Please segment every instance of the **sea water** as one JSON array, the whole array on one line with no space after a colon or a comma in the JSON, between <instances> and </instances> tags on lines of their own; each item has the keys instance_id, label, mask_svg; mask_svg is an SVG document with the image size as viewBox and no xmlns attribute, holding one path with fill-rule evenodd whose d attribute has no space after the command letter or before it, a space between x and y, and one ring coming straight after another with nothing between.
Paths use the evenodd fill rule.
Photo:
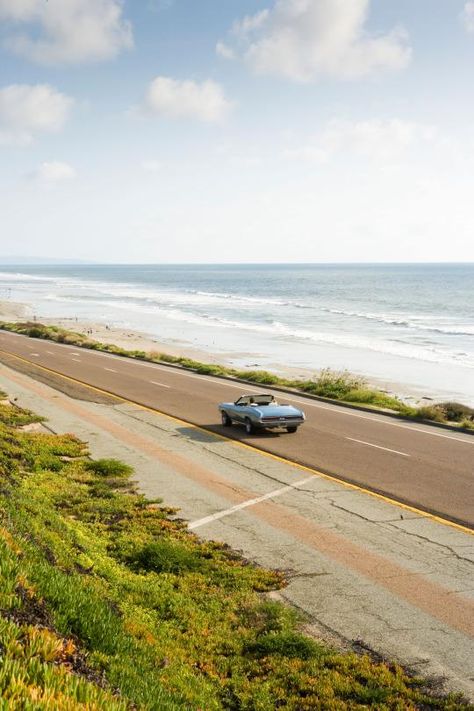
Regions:
<instances>
[{"instance_id":1,"label":"sea water","mask_svg":"<svg viewBox=\"0 0 474 711\"><path fill-rule=\"evenodd\" d=\"M400 384L420 394L460 399L474 405L474 264L293 265L164 265L0 266L0 298L32 304L38 317L76 317L147 332L163 343L193 347L219 355L238 366L257 366L281 371L288 367L304 372L324 367L343 368L394 384Z\"/></svg>"}]
</instances>

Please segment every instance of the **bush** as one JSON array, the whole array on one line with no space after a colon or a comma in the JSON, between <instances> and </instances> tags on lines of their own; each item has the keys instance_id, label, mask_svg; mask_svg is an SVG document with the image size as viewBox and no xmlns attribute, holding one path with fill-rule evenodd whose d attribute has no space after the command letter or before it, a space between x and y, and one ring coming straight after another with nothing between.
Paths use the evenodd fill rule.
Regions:
<instances>
[{"instance_id":1,"label":"bush","mask_svg":"<svg viewBox=\"0 0 474 711\"><path fill-rule=\"evenodd\" d=\"M443 412L438 406L434 405L428 406L423 406L416 409L415 413L415 417L419 419L430 420L436 422L441 423L445 421L445 417Z\"/></svg>"},{"instance_id":2,"label":"bush","mask_svg":"<svg viewBox=\"0 0 474 711\"><path fill-rule=\"evenodd\" d=\"M147 544L130 557L128 561L131 566L140 570L147 571L151 571L159 573L164 572L178 574L188 571L203 570L204 561L194 552L178 542L167 540L162 540Z\"/></svg>"},{"instance_id":3,"label":"bush","mask_svg":"<svg viewBox=\"0 0 474 711\"><path fill-rule=\"evenodd\" d=\"M243 379L262 384L267 385L272 385L280 383L280 378L277 376L267 371L260 371L243 371L239 372L238 377Z\"/></svg>"},{"instance_id":4,"label":"bush","mask_svg":"<svg viewBox=\"0 0 474 711\"><path fill-rule=\"evenodd\" d=\"M85 468L90 471L94 472L94 474L105 477L128 478L133 472L133 468L119 460L113 459L101 459L90 461L85 463Z\"/></svg>"},{"instance_id":5,"label":"bush","mask_svg":"<svg viewBox=\"0 0 474 711\"><path fill-rule=\"evenodd\" d=\"M345 401L350 402L368 404L383 408L399 411L403 404L398 398L389 395L381 391L362 388L349 391L344 397Z\"/></svg>"},{"instance_id":6,"label":"bush","mask_svg":"<svg viewBox=\"0 0 474 711\"><path fill-rule=\"evenodd\" d=\"M198 365L194 368L198 374L217 375L221 375L225 374L225 370L222 366L210 364L205 364L203 363Z\"/></svg>"},{"instance_id":7,"label":"bush","mask_svg":"<svg viewBox=\"0 0 474 711\"><path fill-rule=\"evenodd\" d=\"M314 658L321 655L322 649L317 643L297 632L282 632L264 635L255 642L247 646L246 651L260 657L266 657L272 655L277 655L289 658L297 658L307 660Z\"/></svg>"},{"instance_id":8,"label":"bush","mask_svg":"<svg viewBox=\"0 0 474 711\"><path fill-rule=\"evenodd\" d=\"M352 391L366 389L366 381L362 377L352 374L348 371L334 371L329 368L324 368L315 380L309 381L302 383L302 389L307 392L313 393L324 397L328 397L338 399L344 399L345 396Z\"/></svg>"},{"instance_id":9,"label":"bush","mask_svg":"<svg viewBox=\"0 0 474 711\"><path fill-rule=\"evenodd\" d=\"M41 328L37 327L30 327L32 328L28 328L27 333L28 336L34 338L41 338L44 336L44 332Z\"/></svg>"},{"instance_id":10,"label":"bush","mask_svg":"<svg viewBox=\"0 0 474 711\"><path fill-rule=\"evenodd\" d=\"M474 409L460 403L454 402L444 402L436 404L436 407L442 410L446 420L458 422L462 422L464 420L470 420L474 421Z\"/></svg>"}]
</instances>

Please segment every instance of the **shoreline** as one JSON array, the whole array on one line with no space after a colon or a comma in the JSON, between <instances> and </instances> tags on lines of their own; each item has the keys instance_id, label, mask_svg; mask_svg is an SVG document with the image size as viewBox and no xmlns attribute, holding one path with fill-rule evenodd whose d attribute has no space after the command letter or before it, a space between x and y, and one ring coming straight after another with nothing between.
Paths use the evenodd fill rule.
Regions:
<instances>
[{"instance_id":1,"label":"shoreline","mask_svg":"<svg viewBox=\"0 0 474 711\"><path fill-rule=\"evenodd\" d=\"M106 344L113 345L129 350L155 351L172 356L188 358L212 365L220 365L233 368L238 360L240 368L249 370L262 369L284 378L307 380L312 378L322 370L318 368L293 367L277 362L263 365L258 363L258 354L250 352L217 352L212 349L197 348L187 341L175 341L171 343L157 339L151 334L138 330L126 328L77 317L45 317L35 313L32 305L18 302L0 300L0 320L13 322L36 321L47 326L55 326L81 334ZM369 388L374 388L390 396L399 398L403 403L411 406L428 405L447 398L445 394L428 393L422 388L416 388L403 383L362 374ZM249 363L242 364L242 360Z\"/></svg>"}]
</instances>

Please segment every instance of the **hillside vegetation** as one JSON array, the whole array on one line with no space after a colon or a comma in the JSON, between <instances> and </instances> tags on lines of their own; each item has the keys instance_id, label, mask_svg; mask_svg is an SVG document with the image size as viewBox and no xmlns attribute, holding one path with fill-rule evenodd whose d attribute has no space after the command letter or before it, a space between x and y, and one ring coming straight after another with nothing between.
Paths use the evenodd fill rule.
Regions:
<instances>
[{"instance_id":1,"label":"hillside vegetation","mask_svg":"<svg viewBox=\"0 0 474 711\"><path fill-rule=\"evenodd\" d=\"M283 574L253 566L220 543L200 541L171 510L135 492L129 467L116 460L89 460L86 445L72 435L55 435L21 429L42 419L4 401L0 403L0 709L35 711L155 709L161 711L179 709L272 711L279 708L297 711L320 709L442 709L448 711L469 708L459 697L433 698L397 665L372 662L368 656L341 654L301 634L293 611L266 598L265 592L285 585Z\"/></svg>"},{"instance_id":2,"label":"hillside vegetation","mask_svg":"<svg viewBox=\"0 0 474 711\"><path fill-rule=\"evenodd\" d=\"M224 376L259 384L286 388L333 400L372 408L376 410L387 410L412 419L454 424L461 427L474 430L474 409L462 404L453 402L439 403L421 407L409 406L401 400L380 390L369 388L364 378L345 371L340 372L325 368L315 378L307 380L282 378L270 372L262 370L239 370L220 365L203 363L189 358L176 356L158 352L148 352L137 350L128 350L112 344L102 343L81 334L55 326L49 326L38 323L12 323L0 322L0 328L31 337L44 339L145 361L177 365L204 375Z\"/></svg>"}]
</instances>

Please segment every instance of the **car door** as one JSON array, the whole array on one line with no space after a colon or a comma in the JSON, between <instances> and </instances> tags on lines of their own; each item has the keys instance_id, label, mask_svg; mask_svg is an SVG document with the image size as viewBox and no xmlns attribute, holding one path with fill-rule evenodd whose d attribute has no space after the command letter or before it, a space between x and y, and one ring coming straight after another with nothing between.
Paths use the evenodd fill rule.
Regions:
<instances>
[{"instance_id":1,"label":"car door","mask_svg":"<svg viewBox=\"0 0 474 711\"><path fill-rule=\"evenodd\" d=\"M248 409L248 398L242 397L235 402L234 414L235 418L238 422L244 422L247 415Z\"/></svg>"}]
</instances>

